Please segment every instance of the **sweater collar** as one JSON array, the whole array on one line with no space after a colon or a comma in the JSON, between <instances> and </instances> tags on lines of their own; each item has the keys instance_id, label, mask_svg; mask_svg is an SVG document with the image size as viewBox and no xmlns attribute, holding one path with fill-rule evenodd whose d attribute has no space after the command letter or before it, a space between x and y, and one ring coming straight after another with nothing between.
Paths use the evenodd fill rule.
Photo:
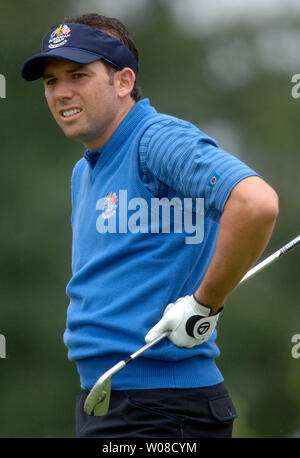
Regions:
<instances>
[{"instance_id":1,"label":"sweater collar","mask_svg":"<svg viewBox=\"0 0 300 458\"><path fill-rule=\"evenodd\" d=\"M154 108L150 104L149 99L142 99L136 103L128 113L116 130L106 143L99 150L93 151L86 150L84 153L84 157L92 168L94 168L97 162L99 157L105 155L109 152L112 154L116 151L128 137L132 132L140 121L150 113L156 112Z\"/></svg>"}]
</instances>

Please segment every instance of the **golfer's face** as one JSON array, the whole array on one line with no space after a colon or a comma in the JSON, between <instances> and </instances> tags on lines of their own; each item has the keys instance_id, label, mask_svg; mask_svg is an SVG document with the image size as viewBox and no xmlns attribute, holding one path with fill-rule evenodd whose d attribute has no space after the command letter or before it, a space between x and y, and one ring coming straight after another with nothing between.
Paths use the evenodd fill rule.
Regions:
<instances>
[{"instance_id":1,"label":"golfer's face","mask_svg":"<svg viewBox=\"0 0 300 458\"><path fill-rule=\"evenodd\" d=\"M90 64L79 64L61 59L56 59L52 58L47 60L43 75L46 99L52 114L58 124L62 129L67 137L80 141L87 147L92 150L94 146L98 148L102 138L114 119L118 110L119 103L114 82L108 73L104 65L101 61L97 61Z\"/></svg>"}]
</instances>

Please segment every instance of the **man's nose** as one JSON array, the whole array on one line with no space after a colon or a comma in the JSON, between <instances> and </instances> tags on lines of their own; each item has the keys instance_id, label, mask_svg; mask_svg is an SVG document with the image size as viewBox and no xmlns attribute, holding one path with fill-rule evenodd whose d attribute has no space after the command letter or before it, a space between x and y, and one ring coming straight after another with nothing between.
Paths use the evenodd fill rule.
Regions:
<instances>
[{"instance_id":1,"label":"man's nose","mask_svg":"<svg viewBox=\"0 0 300 458\"><path fill-rule=\"evenodd\" d=\"M58 100L64 99L68 99L72 98L73 94L73 93L72 89L70 85L67 81L60 80L56 82L55 87L55 98Z\"/></svg>"}]
</instances>

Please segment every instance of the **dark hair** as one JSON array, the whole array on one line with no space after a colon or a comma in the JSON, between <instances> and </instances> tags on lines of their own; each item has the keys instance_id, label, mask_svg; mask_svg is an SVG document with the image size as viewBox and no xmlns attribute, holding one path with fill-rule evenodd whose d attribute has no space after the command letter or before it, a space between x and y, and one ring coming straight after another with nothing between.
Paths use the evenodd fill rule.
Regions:
<instances>
[{"instance_id":1,"label":"dark hair","mask_svg":"<svg viewBox=\"0 0 300 458\"><path fill-rule=\"evenodd\" d=\"M104 32L112 36L122 42L134 55L137 61L139 60L139 54L137 49L128 31L122 22L115 18L111 18L95 13L85 14L78 16L68 16L64 18L63 23L78 23L86 25L91 26ZM130 96L137 102L143 97L142 92L140 87L135 84ZM107 61L103 60L103 64L104 63L109 73L113 71L118 71L118 69Z\"/></svg>"}]
</instances>

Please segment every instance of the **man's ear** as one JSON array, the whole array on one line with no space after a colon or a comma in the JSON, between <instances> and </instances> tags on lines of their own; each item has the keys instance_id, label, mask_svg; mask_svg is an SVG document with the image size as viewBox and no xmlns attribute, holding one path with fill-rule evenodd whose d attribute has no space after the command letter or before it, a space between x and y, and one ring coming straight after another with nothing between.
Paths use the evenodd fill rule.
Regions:
<instances>
[{"instance_id":1,"label":"man's ear","mask_svg":"<svg viewBox=\"0 0 300 458\"><path fill-rule=\"evenodd\" d=\"M134 72L133 71L133 70L128 67L127 67L115 73L115 83L117 84L117 88L118 94L120 98L124 98L125 97L131 93L134 86L136 77Z\"/></svg>"}]
</instances>

